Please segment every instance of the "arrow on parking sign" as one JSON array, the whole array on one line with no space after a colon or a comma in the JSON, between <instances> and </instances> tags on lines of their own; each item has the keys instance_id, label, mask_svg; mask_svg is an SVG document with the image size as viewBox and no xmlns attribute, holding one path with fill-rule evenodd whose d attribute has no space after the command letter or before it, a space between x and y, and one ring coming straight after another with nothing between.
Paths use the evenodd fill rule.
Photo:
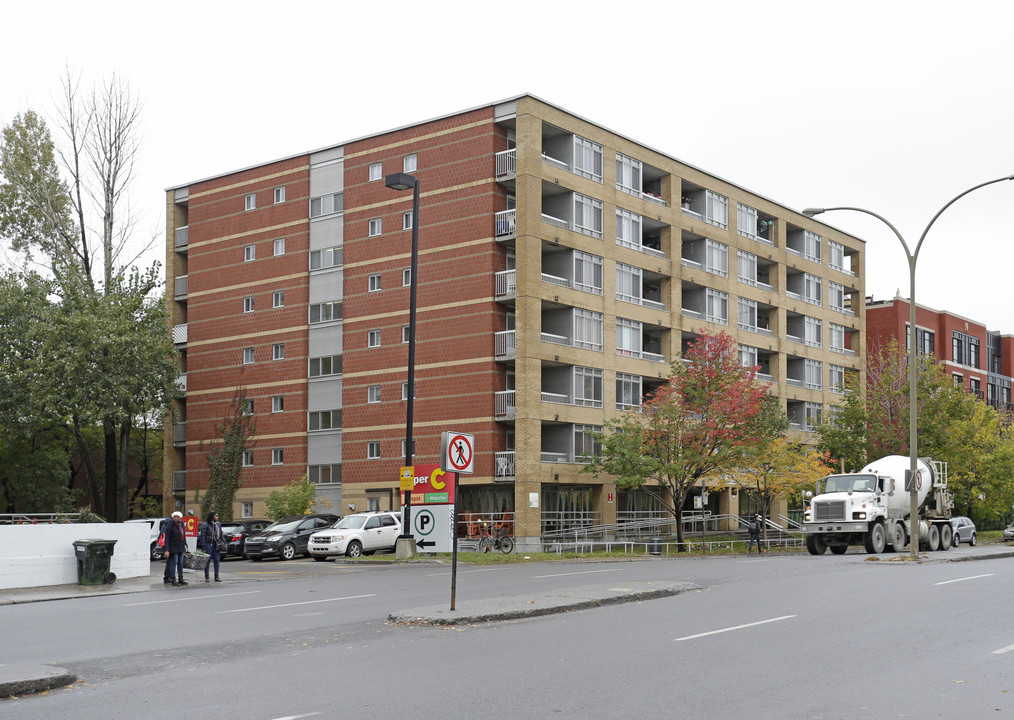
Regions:
<instances>
[{"instance_id":1,"label":"arrow on parking sign","mask_svg":"<svg viewBox=\"0 0 1014 720\"><path fill-rule=\"evenodd\" d=\"M435 546L437 542L430 540L420 540L416 543L418 548L424 549L427 547Z\"/></svg>"}]
</instances>

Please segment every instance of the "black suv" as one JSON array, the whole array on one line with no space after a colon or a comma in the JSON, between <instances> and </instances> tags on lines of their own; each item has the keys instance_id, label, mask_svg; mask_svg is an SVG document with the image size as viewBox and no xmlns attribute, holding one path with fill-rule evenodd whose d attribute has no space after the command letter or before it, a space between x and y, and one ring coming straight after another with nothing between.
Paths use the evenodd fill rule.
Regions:
<instances>
[{"instance_id":1,"label":"black suv","mask_svg":"<svg viewBox=\"0 0 1014 720\"><path fill-rule=\"evenodd\" d=\"M290 560L298 554L309 556L307 547L310 536L313 532L329 527L342 518L335 514L309 514L311 515L291 516L280 518L263 529L260 533L247 537L245 541L245 556L252 560L260 560L267 557L278 557L284 560Z\"/></svg>"},{"instance_id":2,"label":"black suv","mask_svg":"<svg viewBox=\"0 0 1014 720\"><path fill-rule=\"evenodd\" d=\"M243 557L245 553L245 541L247 537L259 533L271 523L266 520L239 520L235 521L222 522L221 527L224 540L228 545L223 557L234 556Z\"/></svg>"}]
</instances>

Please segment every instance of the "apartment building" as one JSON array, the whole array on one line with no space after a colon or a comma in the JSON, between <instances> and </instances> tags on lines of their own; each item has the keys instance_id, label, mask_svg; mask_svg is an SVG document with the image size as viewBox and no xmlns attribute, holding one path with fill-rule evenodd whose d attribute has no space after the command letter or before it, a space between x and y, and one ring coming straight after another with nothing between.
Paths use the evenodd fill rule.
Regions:
<instances>
[{"instance_id":1,"label":"apartment building","mask_svg":"<svg viewBox=\"0 0 1014 720\"><path fill-rule=\"evenodd\" d=\"M939 311L916 303L916 343L920 353L933 356L942 365L956 383L998 410L1011 411L1011 382L1014 375L1014 336L988 330L984 324L947 311ZM892 338L896 338L900 346L907 349L909 345L911 305L908 299L897 297L889 300L867 300L867 338L869 351L884 345Z\"/></svg>"},{"instance_id":2,"label":"apartment building","mask_svg":"<svg viewBox=\"0 0 1014 720\"><path fill-rule=\"evenodd\" d=\"M173 433L167 433L165 470L177 507L190 507L209 480L204 451L240 399L256 423L254 442L245 457L235 516L263 516L266 495L306 473L333 510L399 509L399 469L404 462L409 291L415 281L418 295L413 442L416 465L439 464L441 431L469 432L475 436L475 473L460 478L460 512L511 517L517 537L531 541L573 524L614 524L659 513L643 493L617 491L614 482L580 473L592 431L616 413L636 408L669 374L670 365L703 329L728 332L738 339L741 356L785 403L796 440L809 441L825 406L841 396L846 371L862 372L865 351L864 242L528 94L515 98L171 188L167 192L167 300L185 395L174 406ZM699 510L716 515L747 510L734 490L716 484ZM412 216L412 194L385 187L386 174L408 172L421 183L419 218ZM418 221L418 278L410 272L412 225Z\"/></svg>"}]
</instances>

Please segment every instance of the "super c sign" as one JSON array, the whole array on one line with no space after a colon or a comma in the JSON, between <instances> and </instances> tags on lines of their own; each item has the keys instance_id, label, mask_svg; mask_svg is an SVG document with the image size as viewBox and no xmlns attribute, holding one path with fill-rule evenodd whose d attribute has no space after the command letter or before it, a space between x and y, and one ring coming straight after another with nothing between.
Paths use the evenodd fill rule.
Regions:
<instances>
[{"instance_id":1,"label":"super c sign","mask_svg":"<svg viewBox=\"0 0 1014 720\"><path fill-rule=\"evenodd\" d=\"M456 474L443 471L438 464L418 464L413 466L412 478L413 486L411 493L411 503L416 505L453 504L456 484Z\"/></svg>"}]
</instances>

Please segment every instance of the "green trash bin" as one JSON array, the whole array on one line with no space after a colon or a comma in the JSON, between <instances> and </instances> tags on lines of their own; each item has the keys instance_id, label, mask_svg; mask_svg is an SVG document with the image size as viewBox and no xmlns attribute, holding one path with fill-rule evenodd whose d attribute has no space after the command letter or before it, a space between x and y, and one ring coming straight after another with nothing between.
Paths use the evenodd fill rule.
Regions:
<instances>
[{"instance_id":1,"label":"green trash bin","mask_svg":"<svg viewBox=\"0 0 1014 720\"><path fill-rule=\"evenodd\" d=\"M115 574L110 571L110 559L114 552L114 546L117 540L86 539L73 541L77 561L78 577L78 584L85 585L93 585L112 584L116 579Z\"/></svg>"}]
</instances>

